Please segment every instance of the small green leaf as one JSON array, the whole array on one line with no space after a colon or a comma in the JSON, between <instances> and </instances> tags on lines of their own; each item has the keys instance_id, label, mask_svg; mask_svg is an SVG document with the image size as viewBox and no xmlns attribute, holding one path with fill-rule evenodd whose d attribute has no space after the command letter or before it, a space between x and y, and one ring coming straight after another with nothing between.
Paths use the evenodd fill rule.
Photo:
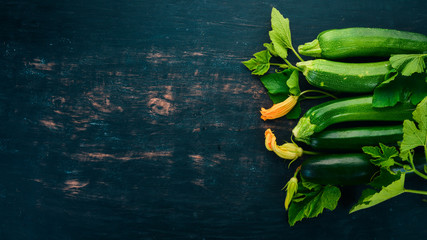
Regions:
<instances>
[{"instance_id":1,"label":"small green leaf","mask_svg":"<svg viewBox=\"0 0 427 240\"><path fill-rule=\"evenodd\" d=\"M273 43L264 43L263 46L267 48L267 49L271 54L272 55L276 57L278 57L279 56L275 50L274 47Z\"/></svg>"},{"instance_id":2,"label":"small green leaf","mask_svg":"<svg viewBox=\"0 0 427 240\"><path fill-rule=\"evenodd\" d=\"M328 209L332 211L333 210L335 209L338 203L339 198L341 197L341 193L338 187L337 187L329 185L323 187L323 193L321 199L323 207Z\"/></svg>"},{"instance_id":3,"label":"small green leaf","mask_svg":"<svg viewBox=\"0 0 427 240\"><path fill-rule=\"evenodd\" d=\"M409 95L412 104L416 105L427 96L427 85L426 81L427 77L427 73L416 73L408 77L401 77L406 81L402 84L406 87L404 89L404 94Z\"/></svg>"},{"instance_id":4,"label":"small green leaf","mask_svg":"<svg viewBox=\"0 0 427 240\"><path fill-rule=\"evenodd\" d=\"M417 105L415 110L413 113L413 119L418 123L418 127L422 130L427 131L427 97L423 97L425 98Z\"/></svg>"},{"instance_id":5,"label":"small green leaf","mask_svg":"<svg viewBox=\"0 0 427 240\"><path fill-rule=\"evenodd\" d=\"M301 93L299 85L299 71L295 70L293 70L286 83L289 88L289 92L295 96L299 96L300 92Z\"/></svg>"},{"instance_id":6,"label":"small green leaf","mask_svg":"<svg viewBox=\"0 0 427 240\"><path fill-rule=\"evenodd\" d=\"M399 172L401 171L395 172L390 172L383 168L380 169L380 174L372 181L368 184L368 185L377 190L380 190L388 186L395 181L400 179L402 174L404 175L404 173Z\"/></svg>"},{"instance_id":7,"label":"small green leaf","mask_svg":"<svg viewBox=\"0 0 427 240\"><path fill-rule=\"evenodd\" d=\"M374 158L375 159L371 159L371 162L375 165L381 167L387 168L388 169L395 164L395 162L393 158L398 156L399 154L395 147L389 147L381 143L379 143L380 147L376 146L374 147L370 146L364 147L361 149L367 154L368 154Z\"/></svg>"},{"instance_id":8,"label":"small green leaf","mask_svg":"<svg viewBox=\"0 0 427 240\"><path fill-rule=\"evenodd\" d=\"M414 73L421 73L425 71L426 67L424 58L427 56L427 54L397 54L399 55L394 55L390 57L390 62L393 68L397 70L399 72L404 76L409 76L413 74Z\"/></svg>"},{"instance_id":9,"label":"small green leaf","mask_svg":"<svg viewBox=\"0 0 427 240\"><path fill-rule=\"evenodd\" d=\"M399 103L402 99L402 94L401 87L400 83L394 81L398 74L396 70L392 69L385 77L385 80L374 89L373 99L372 103L374 107L385 107L394 106L398 101Z\"/></svg>"},{"instance_id":10,"label":"small green leaf","mask_svg":"<svg viewBox=\"0 0 427 240\"><path fill-rule=\"evenodd\" d=\"M274 31L278 32L279 35L282 39L283 43L286 48L292 48L291 35L289 23L289 19L288 18L284 18L282 14L275 8L273 8L271 14L271 26L273 30Z\"/></svg>"},{"instance_id":11,"label":"small green leaf","mask_svg":"<svg viewBox=\"0 0 427 240\"><path fill-rule=\"evenodd\" d=\"M386 107L393 106L399 102L407 101L409 99L414 105L420 102L427 94L427 84L425 81L427 74L425 73L415 73L409 77L403 76L399 74L393 69L386 76L385 81L380 84L374 89L373 100L373 107Z\"/></svg>"},{"instance_id":12,"label":"small green leaf","mask_svg":"<svg viewBox=\"0 0 427 240\"><path fill-rule=\"evenodd\" d=\"M414 122L409 120L405 120L403 124L403 140L401 143L400 147L401 157L405 156L409 151L419 146L425 146L426 144L426 133L427 131L418 129Z\"/></svg>"},{"instance_id":13,"label":"small green leaf","mask_svg":"<svg viewBox=\"0 0 427 240\"><path fill-rule=\"evenodd\" d=\"M287 47L285 47L285 44L283 40L277 31L270 31L269 34L270 38L273 43L275 52L283 59L286 59L288 55L287 51Z\"/></svg>"},{"instance_id":14,"label":"small green leaf","mask_svg":"<svg viewBox=\"0 0 427 240\"><path fill-rule=\"evenodd\" d=\"M415 121L405 120L403 123L403 139L400 145L400 156L403 160L407 161L411 161L409 157L410 157L411 152L414 148L422 146L426 149L427 143L427 96L416 106L416 108L412 114ZM417 128L415 122L419 123Z\"/></svg>"},{"instance_id":15,"label":"small green leaf","mask_svg":"<svg viewBox=\"0 0 427 240\"><path fill-rule=\"evenodd\" d=\"M300 221L305 218L312 218L316 217L323 212L325 208L330 210L334 210L336 208L338 201L341 196L341 192L337 187L329 185L325 186L315 185L309 186L313 188L309 189L299 184L298 193L298 198L294 199L291 204L288 211L288 221L291 227L298 221Z\"/></svg>"},{"instance_id":16,"label":"small green leaf","mask_svg":"<svg viewBox=\"0 0 427 240\"><path fill-rule=\"evenodd\" d=\"M251 58L250 60L242 62L248 69L252 71L252 74L257 75L263 75L269 70L270 66L271 53L267 50L263 50L254 54L255 58Z\"/></svg>"},{"instance_id":17,"label":"small green leaf","mask_svg":"<svg viewBox=\"0 0 427 240\"><path fill-rule=\"evenodd\" d=\"M302 111L301 107L300 102L297 102L293 109L288 113L286 114L286 118L289 119L298 119L300 116Z\"/></svg>"},{"instance_id":18,"label":"small green leaf","mask_svg":"<svg viewBox=\"0 0 427 240\"><path fill-rule=\"evenodd\" d=\"M286 80L287 78L286 83L287 90L286 97L285 99L285 94L279 99L281 99L285 100L289 95L289 93L297 97L300 93L299 82L298 76L299 78L299 74L297 70L287 69L281 72ZM301 114L301 107L299 102L297 102L297 103L294 107L286 116L287 119L298 119Z\"/></svg>"},{"instance_id":19,"label":"small green leaf","mask_svg":"<svg viewBox=\"0 0 427 240\"><path fill-rule=\"evenodd\" d=\"M306 181L301 181L301 184L306 188L309 190L316 189L320 189L322 186L318 184Z\"/></svg>"},{"instance_id":20,"label":"small green leaf","mask_svg":"<svg viewBox=\"0 0 427 240\"><path fill-rule=\"evenodd\" d=\"M360 210L368 208L374 206L391 198L398 196L404 192L404 188L405 174L400 172L394 174L389 171L385 169L381 169L380 175L372 181L369 185L375 189L370 188L363 190L361 197L356 205L354 205L350 211L350 213Z\"/></svg>"},{"instance_id":21,"label":"small green leaf","mask_svg":"<svg viewBox=\"0 0 427 240\"><path fill-rule=\"evenodd\" d=\"M283 15L275 8L273 8L271 14L271 25L272 29L269 33L270 38L274 46L274 50L282 59L286 59L288 55L287 50L292 48L291 36L289 24L289 19L283 17Z\"/></svg>"},{"instance_id":22,"label":"small green leaf","mask_svg":"<svg viewBox=\"0 0 427 240\"><path fill-rule=\"evenodd\" d=\"M286 86L286 82L288 78L288 74L280 73L272 73L261 77L261 81L267 90L270 98L273 102L274 104L279 103L283 101L289 97L289 89L287 85ZM286 69L285 72L287 71Z\"/></svg>"},{"instance_id":23,"label":"small green leaf","mask_svg":"<svg viewBox=\"0 0 427 240\"><path fill-rule=\"evenodd\" d=\"M419 84L420 82L419 80L418 83L414 83L417 84L413 87L412 93L410 96L410 100L413 105L417 105L427 94L427 83L423 85Z\"/></svg>"}]
</instances>

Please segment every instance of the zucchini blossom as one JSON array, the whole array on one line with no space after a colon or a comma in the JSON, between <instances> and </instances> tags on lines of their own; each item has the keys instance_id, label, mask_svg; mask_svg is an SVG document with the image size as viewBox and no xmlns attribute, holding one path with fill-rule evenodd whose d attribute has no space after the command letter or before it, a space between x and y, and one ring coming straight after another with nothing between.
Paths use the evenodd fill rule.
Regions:
<instances>
[{"instance_id":1,"label":"zucchini blossom","mask_svg":"<svg viewBox=\"0 0 427 240\"><path fill-rule=\"evenodd\" d=\"M282 145L277 145L276 138L271 129L267 129L265 132L265 145L268 150L273 152L280 157L284 159L291 160L295 160L299 157L301 157L303 153L303 149L299 147L294 143L286 143Z\"/></svg>"},{"instance_id":2,"label":"zucchini blossom","mask_svg":"<svg viewBox=\"0 0 427 240\"><path fill-rule=\"evenodd\" d=\"M264 121L270 119L275 119L284 116L292 110L296 104L298 100L299 96L290 95L287 99L279 103L275 104L270 108L269 109L261 108L261 117Z\"/></svg>"},{"instance_id":3,"label":"zucchini blossom","mask_svg":"<svg viewBox=\"0 0 427 240\"><path fill-rule=\"evenodd\" d=\"M293 197L297 192L298 186L298 179L294 176L289 180L283 189L287 188L286 189L286 196L284 204L286 210L288 210L290 203Z\"/></svg>"}]
</instances>

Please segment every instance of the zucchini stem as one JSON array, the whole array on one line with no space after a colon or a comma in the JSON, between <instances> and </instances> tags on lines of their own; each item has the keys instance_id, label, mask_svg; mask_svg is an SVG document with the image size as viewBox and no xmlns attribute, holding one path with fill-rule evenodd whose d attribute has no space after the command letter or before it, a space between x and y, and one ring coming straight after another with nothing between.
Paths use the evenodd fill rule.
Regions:
<instances>
[{"instance_id":1,"label":"zucchini stem","mask_svg":"<svg viewBox=\"0 0 427 240\"><path fill-rule=\"evenodd\" d=\"M321 154L319 152L315 152L311 151L303 150L304 155L305 154L312 155L316 155Z\"/></svg>"},{"instance_id":2,"label":"zucchini stem","mask_svg":"<svg viewBox=\"0 0 427 240\"><path fill-rule=\"evenodd\" d=\"M306 97L308 96L303 96L301 100L306 99L316 99L326 97L333 97L331 98L337 99L337 97L327 92L321 90L317 90L311 89L313 90L306 90L300 93L299 96L300 96L307 93L319 93L327 96L312 96Z\"/></svg>"},{"instance_id":3,"label":"zucchini stem","mask_svg":"<svg viewBox=\"0 0 427 240\"><path fill-rule=\"evenodd\" d=\"M311 100L325 98L330 96L310 96L308 97L304 97L300 100L310 99Z\"/></svg>"}]
</instances>

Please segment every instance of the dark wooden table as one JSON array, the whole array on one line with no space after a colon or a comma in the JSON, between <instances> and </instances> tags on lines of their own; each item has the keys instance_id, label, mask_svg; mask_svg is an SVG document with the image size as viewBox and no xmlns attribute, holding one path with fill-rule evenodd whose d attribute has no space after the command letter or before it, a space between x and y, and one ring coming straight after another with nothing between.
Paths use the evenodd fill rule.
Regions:
<instances>
[{"instance_id":1,"label":"dark wooden table","mask_svg":"<svg viewBox=\"0 0 427 240\"><path fill-rule=\"evenodd\" d=\"M358 196L348 195L342 199L334 212L327 211L318 218L303 221L292 228L288 226L283 206L284 193L281 189L292 174L286 163L264 148L264 132L266 128L274 129L279 139L288 140L295 122L284 119L266 122L260 119L259 108L270 106L271 102L258 78L251 75L241 62L250 58L252 54L263 49L262 44L269 41L271 7L276 7L290 20L294 46L313 40L319 32L327 29L358 26L391 28L427 34L427 1L366 1L228 1L218 0L192 1L188 0L140 1L75 0L65 1L31 0L23 1L5 0L0 2L0 233L0 239L267 239L412 239L427 237L425 223L427 205L423 197L408 194L397 197L372 209L348 215L348 211ZM307 110L313 103L305 102L302 110Z\"/></svg>"}]
</instances>

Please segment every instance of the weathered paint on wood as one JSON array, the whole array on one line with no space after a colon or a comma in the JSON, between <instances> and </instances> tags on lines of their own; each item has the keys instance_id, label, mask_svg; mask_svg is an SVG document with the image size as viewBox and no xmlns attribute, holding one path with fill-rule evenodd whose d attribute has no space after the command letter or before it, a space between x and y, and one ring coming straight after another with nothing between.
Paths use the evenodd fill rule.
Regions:
<instances>
[{"instance_id":1,"label":"weathered paint on wood","mask_svg":"<svg viewBox=\"0 0 427 240\"><path fill-rule=\"evenodd\" d=\"M270 10L274 6L290 19L294 46L309 41L324 29L358 26L382 27L426 33L426 1L190 1L49 1L45 0L27 1L6 0L0 3L0 120L0 239L272 239L293 238L386 239L426 236L426 230L422 220L426 214L426 205L419 196L405 195L370 210L350 215L346 213L357 196L353 189L346 190L348 194L333 213L329 212L314 220L307 220L290 229L283 207L284 193L280 190L292 173L282 161L263 147L264 130L271 127L282 141L288 140L295 122L284 119L264 123L259 117L259 109L271 104L261 83L240 62L249 58L268 41ZM304 111L314 103L307 102L302 104Z\"/></svg>"}]
</instances>

